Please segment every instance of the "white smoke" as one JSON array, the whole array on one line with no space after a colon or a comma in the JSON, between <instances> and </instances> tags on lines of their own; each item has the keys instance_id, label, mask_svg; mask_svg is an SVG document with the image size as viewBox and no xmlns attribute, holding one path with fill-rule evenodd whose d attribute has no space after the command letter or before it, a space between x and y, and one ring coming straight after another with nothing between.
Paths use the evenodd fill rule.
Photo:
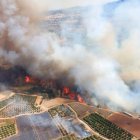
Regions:
<instances>
[{"instance_id":1,"label":"white smoke","mask_svg":"<svg viewBox=\"0 0 140 140\"><path fill-rule=\"evenodd\" d=\"M122 109L129 111L132 111L140 113L139 109L140 105L139 101L140 93L131 91L122 78L123 78L127 81L128 79L135 80L139 77L139 54L140 50L139 48L140 42L139 44L140 19L138 15L140 11L140 4L138 0L122 2L119 5L112 13L111 17L107 17L103 14L104 10L103 5L94 5L93 10L91 10L82 15L84 22L84 27L87 31L84 43L71 43L71 47L68 44L61 46L60 39L57 35L41 31L38 26L38 21L39 17L42 17L41 13L37 4L33 6L33 3L26 4L22 6L23 1L16 3L16 0L0 0L0 16L1 14L0 31L2 36L0 40L1 44L0 53L0 57L4 57L8 61L14 65L21 65L27 68L28 72L38 76L46 77L48 76L54 78L66 72L68 73L68 77L74 79L76 84L80 86L82 89L87 90L90 95L94 98L95 94L98 101L101 101L111 108ZM5 37L9 43L5 49ZM28 16L28 9L32 11ZM133 77L133 73L137 73L135 77ZM34 12L35 7L37 7L37 11ZM31 4L33 8L29 9L30 5ZM63 27L63 32L65 31Z\"/></svg>"},{"instance_id":2,"label":"white smoke","mask_svg":"<svg viewBox=\"0 0 140 140\"><path fill-rule=\"evenodd\" d=\"M69 1L70 0L50 0L52 1L46 0L39 0L41 1L35 0L30 0L30 4L28 0L20 1L22 0L16 0L21 4L22 4L21 6L25 8L26 6L26 12L27 10L28 12L29 8L31 13L32 11L36 13L37 11L38 13L42 12L47 9L50 10L54 9L53 10L59 9L72 7L76 6L80 6L95 5L100 5L110 2L115 2L119 0L93 0L95 1L91 0L75 0L77 1L73 0ZM28 10L27 9L28 7Z\"/></svg>"},{"instance_id":3,"label":"white smoke","mask_svg":"<svg viewBox=\"0 0 140 140\"><path fill-rule=\"evenodd\" d=\"M71 134L75 134L77 138L78 137L81 138L81 139L92 135L93 134L84 127L80 127L83 125L84 126L83 124L79 123L79 121L72 118L66 119L67 118L62 118L57 115L52 119L60 125L61 124L67 132Z\"/></svg>"}]
</instances>

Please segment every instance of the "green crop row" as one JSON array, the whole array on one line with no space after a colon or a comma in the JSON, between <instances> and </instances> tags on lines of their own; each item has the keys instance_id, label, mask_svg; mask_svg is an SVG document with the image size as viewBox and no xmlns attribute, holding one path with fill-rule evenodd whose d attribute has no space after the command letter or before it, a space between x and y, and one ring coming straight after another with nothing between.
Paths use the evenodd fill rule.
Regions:
<instances>
[{"instance_id":1,"label":"green crop row","mask_svg":"<svg viewBox=\"0 0 140 140\"><path fill-rule=\"evenodd\" d=\"M132 134L131 134L119 127L114 124L101 116L100 115L96 113L93 113L83 119L86 123L90 125L94 130L105 137L109 139L116 140L131 140L133 136Z\"/></svg>"}]
</instances>

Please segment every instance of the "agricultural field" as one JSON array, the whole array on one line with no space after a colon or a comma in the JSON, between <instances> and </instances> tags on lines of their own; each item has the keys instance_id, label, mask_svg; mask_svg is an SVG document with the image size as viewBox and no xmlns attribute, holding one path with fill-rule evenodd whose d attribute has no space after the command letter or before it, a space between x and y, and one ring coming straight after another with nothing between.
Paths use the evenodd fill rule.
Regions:
<instances>
[{"instance_id":1,"label":"agricultural field","mask_svg":"<svg viewBox=\"0 0 140 140\"><path fill-rule=\"evenodd\" d=\"M29 116L20 116L16 118L17 126L19 132L18 133L18 134L8 139L9 140L50 140L54 139L61 138L61 134L59 130L53 121L51 117L48 112L46 112L44 113L31 115Z\"/></svg>"},{"instance_id":2,"label":"agricultural field","mask_svg":"<svg viewBox=\"0 0 140 140\"><path fill-rule=\"evenodd\" d=\"M41 111L40 107L35 106L35 103L37 96L31 96L21 95L21 94L19 95L17 94L13 96L6 100L0 102L1 106L3 107L0 111L0 117L3 118L16 116L21 114L32 113L37 113L41 112Z\"/></svg>"},{"instance_id":3,"label":"agricultural field","mask_svg":"<svg viewBox=\"0 0 140 140\"><path fill-rule=\"evenodd\" d=\"M75 117L75 115L67 106L63 105L59 105L59 106L49 109L48 111L51 116L59 129L60 133L61 131L62 136L67 136L69 134L67 128L65 128L66 123L65 119L62 118L66 117L71 118Z\"/></svg>"},{"instance_id":4,"label":"agricultural field","mask_svg":"<svg viewBox=\"0 0 140 140\"><path fill-rule=\"evenodd\" d=\"M16 134L16 125L14 120L4 120L0 121L0 140L3 139L10 137Z\"/></svg>"},{"instance_id":5,"label":"agricultural field","mask_svg":"<svg viewBox=\"0 0 140 140\"><path fill-rule=\"evenodd\" d=\"M82 140L105 140L100 137L95 135L94 135L87 137Z\"/></svg>"},{"instance_id":6,"label":"agricultural field","mask_svg":"<svg viewBox=\"0 0 140 140\"><path fill-rule=\"evenodd\" d=\"M107 118L111 113L112 115L112 112L106 109L99 108L91 106L85 105L87 104L83 104L76 102L71 103L67 104L76 112L79 118L82 118L86 115L96 112L98 112L99 115L100 113L103 117Z\"/></svg>"},{"instance_id":7,"label":"agricultural field","mask_svg":"<svg viewBox=\"0 0 140 140\"><path fill-rule=\"evenodd\" d=\"M15 94L15 93L9 90L4 90L6 91L0 91L0 101L5 100Z\"/></svg>"},{"instance_id":8,"label":"agricultural field","mask_svg":"<svg viewBox=\"0 0 140 140\"><path fill-rule=\"evenodd\" d=\"M44 109L47 108L48 109L52 108L56 106L58 106L62 104L66 104L74 101L68 99L62 98L54 98L56 99L52 99L50 100L44 99L41 105Z\"/></svg>"},{"instance_id":9,"label":"agricultural field","mask_svg":"<svg viewBox=\"0 0 140 140\"><path fill-rule=\"evenodd\" d=\"M92 132L86 128L86 126L82 123L80 122L78 118L77 118L75 113L66 105L62 105L64 104L60 105L56 107L49 109L49 111L48 111L52 117L53 119L60 131L63 136L68 136L70 134L74 134L76 137L77 138L81 139L85 137L87 137L93 134L92 133Z\"/></svg>"},{"instance_id":10,"label":"agricultural field","mask_svg":"<svg viewBox=\"0 0 140 140\"><path fill-rule=\"evenodd\" d=\"M75 111L79 118L81 118L87 114L91 113L89 112L94 112L95 110L94 106L93 108L91 108L88 106L87 105L76 102L72 102L74 103L67 104Z\"/></svg>"},{"instance_id":11,"label":"agricultural field","mask_svg":"<svg viewBox=\"0 0 140 140\"><path fill-rule=\"evenodd\" d=\"M51 109L50 108L48 112L51 114L52 118L53 117L57 115L61 117L75 117L75 116L74 112L71 111L68 106L62 105L55 107Z\"/></svg>"},{"instance_id":12,"label":"agricultural field","mask_svg":"<svg viewBox=\"0 0 140 140\"><path fill-rule=\"evenodd\" d=\"M117 126L111 122L107 120L100 115L96 113L93 113L87 116L83 119L87 124L91 126L91 128L100 134L109 139L116 140L131 140L133 137L133 135L128 132Z\"/></svg>"},{"instance_id":13,"label":"agricultural field","mask_svg":"<svg viewBox=\"0 0 140 140\"><path fill-rule=\"evenodd\" d=\"M16 116L22 114L34 113L38 113L42 111L41 110L40 107L36 107L33 105L24 104L20 104L16 103L17 104L13 104L6 107L2 110L0 112L0 117L3 118L11 117Z\"/></svg>"},{"instance_id":14,"label":"agricultural field","mask_svg":"<svg viewBox=\"0 0 140 140\"><path fill-rule=\"evenodd\" d=\"M140 119L132 117L122 113L114 113L106 119L108 119L108 120L120 127L128 131L140 139Z\"/></svg>"},{"instance_id":15,"label":"agricultural field","mask_svg":"<svg viewBox=\"0 0 140 140\"><path fill-rule=\"evenodd\" d=\"M81 140L79 139L74 135L72 133L71 135L67 135L58 139L59 140Z\"/></svg>"},{"instance_id":16,"label":"agricultural field","mask_svg":"<svg viewBox=\"0 0 140 140\"><path fill-rule=\"evenodd\" d=\"M0 110L4 107L12 103L14 98L14 96L11 96L11 97L2 101L0 101Z\"/></svg>"}]
</instances>

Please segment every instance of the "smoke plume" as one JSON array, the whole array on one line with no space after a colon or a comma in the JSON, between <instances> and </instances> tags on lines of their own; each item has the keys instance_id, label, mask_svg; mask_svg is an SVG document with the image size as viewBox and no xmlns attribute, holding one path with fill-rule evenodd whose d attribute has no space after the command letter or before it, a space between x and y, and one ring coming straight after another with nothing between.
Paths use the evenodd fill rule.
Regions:
<instances>
[{"instance_id":1,"label":"smoke plume","mask_svg":"<svg viewBox=\"0 0 140 140\"><path fill-rule=\"evenodd\" d=\"M135 92L125 83L132 80L137 82L140 78L139 71L140 62L139 61L140 45L139 41L140 29L140 19L138 14L140 13L140 3L138 0L118 2L112 3L110 7L99 4L93 6L92 10L85 11L82 15L83 22L86 33L83 43L75 43L71 42L71 44L67 43L61 46L61 39L56 34L42 31L39 26L39 21L42 19L44 10L46 7L42 4L38 4L37 1L30 1L30 2L18 0L0 0L0 57L14 65L20 65L26 68L29 73L41 77L48 77L55 78L65 74L70 78L74 79L76 85L77 85L82 89L88 91L89 96L92 97L93 102L96 101L101 102L111 108L121 110L127 110L127 111L140 113L140 101L139 103L140 92ZM65 29L66 25L62 25L62 32L67 32ZM109 8L113 5L116 5L115 8ZM108 14L108 8L110 9L109 12Z\"/></svg>"}]
</instances>

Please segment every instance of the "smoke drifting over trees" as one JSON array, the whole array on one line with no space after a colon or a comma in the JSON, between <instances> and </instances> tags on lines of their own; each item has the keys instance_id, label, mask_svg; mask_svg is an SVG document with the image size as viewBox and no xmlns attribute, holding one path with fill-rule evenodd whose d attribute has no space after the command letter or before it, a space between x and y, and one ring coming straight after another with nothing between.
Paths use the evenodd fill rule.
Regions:
<instances>
[{"instance_id":1,"label":"smoke drifting over trees","mask_svg":"<svg viewBox=\"0 0 140 140\"><path fill-rule=\"evenodd\" d=\"M82 16L84 24L84 27L87 31L84 43L71 43L70 46L66 44L61 47L61 40L57 35L43 31L38 26L38 22L43 16L42 14L45 8L41 4L37 5L34 4L34 0L28 2L19 0L0 0L0 57L11 63L13 65L20 65L26 68L29 73L41 77L50 77L54 78L62 75L65 73L68 78L72 78L79 87L84 90L87 90L90 97L93 97L93 102L101 101L111 108L121 110L121 109L134 112L140 113L140 104L139 99L140 95L140 91L134 92L126 85L123 79L128 80L134 80L138 81L140 77L139 72L140 62L138 61L140 56L140 43L139 39L140 29L140 19L138 15L140 12L140 2L137 0L130 1L128 0L113 4L118 4L115 9L111 8L110 9L111 14L108 13L104 14L104 5L94 5L92 9L86 12ZM63 27L63 32L66 30Z\"/></svg>"}]
</instances>

